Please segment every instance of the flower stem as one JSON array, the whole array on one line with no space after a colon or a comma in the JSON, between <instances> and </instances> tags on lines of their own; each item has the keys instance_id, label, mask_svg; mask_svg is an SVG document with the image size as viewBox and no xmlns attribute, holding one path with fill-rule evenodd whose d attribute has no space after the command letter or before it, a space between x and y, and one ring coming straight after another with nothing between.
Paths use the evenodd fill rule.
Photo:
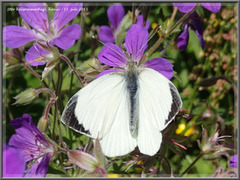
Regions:
<instances>
[{"instance_id":1,"label":"flower stem","mask_svg":"<svg viewBox=\"0 0 240 180\"><path fill-rule=\"evenodd\" d=\"M162 154L160 154L160 156L159 160L161 160L161 158L163 158L167 164L169 168L170 173L170 177L175 177L173 175L173 171L169 162L167 158Z\"/></svg>"},{"instance_id":2,"label":"flower stem","mask_svg":"<svg viewBox=\"0 0 240 180\"><path fill-rule=\"evenodd\" d=\"M76 55L75 53L74 58L73 65L76 66L80 50L81 46L82 40L84 36L85 31L84 30L85 14L83 11L81 14L81 29L82 33L79 39L78 40L76 50ZM73 74L71 73L70 85L69 90L69 94L71 94L73 81Z\"/></svg>"},{"instance_id":3,"label":"flower stem","mask_svg":"<svg viewBox=\"0 0 240 180\"><path fill-rule=\"evenodd\" d=\"M85 14L83 11L81 14L81 26L80 24L81 28L81 33L82 31L81 35L78 40L76 50L76 54L74 55L74 59L73 64L75 64L76 65L78 58L81 46L82 40L84 36L85 31L84 30L85 15Z\"/></svg>"},{"instance_id":4,"label":"flower stem","mask_svg":"<svg viewBox=\"0 0 240 180\"><path fill-rule=\"evenodd\" d=\"M40 75L31 68L28 64L23 62L22 64L35 76L44 84L44 86L48 88L48 86L46 82L42 79Z\"/></svg>"},{"instance_id":5,"label":"flower stem","mask_svg":"<svg viewBox=\"0 0 240 180\"><path fill-rule=\"evenodd\" d=\"M57 124L58 122L59 131L59 135L60 143L63 144L62 136L61 131L60 124L61 122L60 117L58 111L59 113L58 109L60 108L61 109L63 108L59 107L61 104L59 104L63 102L61 101L59 101L60 99L56 102L58 103L55 103L55 107L54 118L58 119ZM58 73L58 79L56 93L57 91L57 96L60 97L61 97L61 93L62 81L62 72L60 62L57 67Z\"/></svg>"},{"instance_id":6,"label":"flower stem","mask_svg":"<svg viewBox=\"0 0 240 180\"><path fill-rule=\"evenodd\" d=\"M66 62L72 70L75 75L78 79L82 86L83 84L83 82L82 81L76 72L74 67L70 60L69 61L68 57L64 56L66 55L60 54L60 58Z\"/></svg>"},{"instance_id":7,"label":"flower stem","mask_svg":"<svg viewBox=\"0 0 240 180\"><path fill-rule=\"evenodd\" d=\"M53 135L55 135L55 131L56 121L58 124L59 130L59 134L60 142L62 143L61 131L60 129L59 122L60 120L59 115L57 118L58 112L58 107L59 109L58 103L62 102L58 100L56 104L55 102L54 116L54 120L53 131L52 130ZM60 65L60 63L58 63L57 66L58 76L56 89L56 93L57 97L60 97L61 88L62 80L62 73Z\"/></svg>"},{"instance_id":8,"label":"flower stem","mask_svg":"<svg viewBox=\"0 0 240 180\"><path fill-rule=\"evenodd\" d=\"M167 27L167 31L168 31L176 15L178 8L176 7L174 7L173 12L170 19L168 24Z\"/></svg>"},{"instance_id":9,"label":"flower stem","mask_svg":"<svg viewBox=\"0 0 240 180\"><path fill-rule=\"evenodd\" d=\"M56 102L57 98L50 98L50 99L46 107L45 113L44 114L44 118L47 119L48 119L48 115L52 104L54 104Z\"/></svg>"},{"instance_id":10,"label":"flower stem","mask_svg":"<svg viewBox=\"0 0 240 180\"><path fill-rule=\"evenodd\" d=\"M195 163L201 158L204 153L202 151L198 156L190 165L179 177L181 177L190 170Z\"/></svg>"},{"instance_id":11,"label":"flower stem","mask_svg":"<svg viewBox=\"0 0 240 180\"><path fill-rule=\"evenodd\" d=\"M52 98L56 98L56 96L55 92L48 88L39 88L41 89L37 89L36 92L38 95L44 91L48 92L51 96Z\"/></svg>"},{"instance_id":12,"label":"flower stem","mask_svg":"<svg viewBox=\"0 0 240 180\"><path fill-rule=\"evenodd\" d=\"M185 20L187 19L190 14L191 14L196 10L197 6L195 6L191 11L185 14L172 26L170 30L167 30L163 36L160 36L156 43L152 46L146 54L147 57L149 56L157 49L164 39L166 39L172 32L175 28ZM147 58L145 58L143 59L147 60Z\"/></svg>"},{"instance_id":13,"label":"flower stem","mask_svg":"<svg viewBox=\"0 0 240 180\"><path fill-rule=\"evenodd\" d=\"M136 6L134 2L132 4L132 24L134 24L136 19L136 15L135 10L136 12Z\"/></svg>"}]
</instances>

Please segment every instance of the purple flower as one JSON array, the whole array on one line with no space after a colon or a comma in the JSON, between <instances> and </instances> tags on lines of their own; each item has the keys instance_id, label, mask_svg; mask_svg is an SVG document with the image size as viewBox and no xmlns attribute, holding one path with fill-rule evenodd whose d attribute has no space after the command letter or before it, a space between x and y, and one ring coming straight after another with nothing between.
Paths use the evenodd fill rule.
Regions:
<instances>
[{"instance_id":1,"label":"purple flower","mask_svg":"<svg viewBox=\"0 0 240 180\"><path fill-rule=\"evenodd\" d=\"M17 48L26 44L33 41L44 43L48 43L51 45L55 44L57 46L63 49L67 49L74 45L75 41L80 37L81 31L80 25L76 24L71 25L67 27L64 26L75 17L80 11L82 7L82 3L59 3L56 9L53 19L49 22L46 9L43 3L20 3L18 6L19 13L25 22L29 24L33 28L30 29L23 27L13 25L5 26L3 29L3 43L6 47L11 48ZM36 44L29 49L26 57L26 61L32 61L38 57L45 55L50 53L46 51L41 49L40 50L40 46ZM29 63L33 66L36 66L45 64L45 62L36 62Z\"/></svg>"},{"instance_id":2,"label":"purple flower","mask_svg":"<svg viewBox=\"0 0 240 180\"><path fill-rule=\"evenodd\" d=\"M238 167L238 155L237 154L233 156L230 162L231 167L236 168Z\"/></svg>"},{"instance_id":3,"label":"purple flower","mask_svg":"<svg viewBox=\"0 0 240 180\"><path fill-rule=\"evenodd\" d=\"M55 149L53 145L48 142L42 134L37 128L33 121L31 116L27 114L25 114L21 117L13 120L11 120L11 124L16 129L14 130L18 133L12 136L9 141L9 146L15 148L19 151L23 152L23 157L25 162L31 161L32 160L36 160L30 168L25 176L28 177L44 177L46 174L50 160L54 153Z\"/></svg>"},{"instance_id":4,"label":"purple flower","mask_svg":"<svg viewBox=\"0 0 240 180\"><path fill-rule=\"evenodd\" d=\"M128 57L124 53L119 47L112 43L106 43L101 50L98 55L98 59L103 63L110 66L114 67L116 69L110 69L102 72L97 76L99 77L103 75L111 72L120 71L124 71L127 67L130 58L135 64L139 65L139 63L144 53L147 48L148 36L148 32L146 28L138 24L135 24L131 26L131 27L128 31L125 37L125 42L124 46L127 51L128 55ZM171 79L173 76L173 71L172 64L167 60L163 58L155 58L146 62L138 68L140 69L143 68L151 68L157 71L165 76L166 78Z\"/></svg>"},{"instance_id":5,"label":"purple flower","mask_svg":"<svg viewBox=\"0 0 240 180\"><path fill-rule=\"evenodd\" d=\"M26 167L22 152L14 148L8 147L8 146L4 144L3 147L3 156L2 154L3 159L2 163L3 171L3 177L22 177L24 176L24 172Z\"/></svg>"},{"instance_id":6,"label":"purple flower","mask_svg":"<svg viewBox=\"0 0 240 180\"><path fill-rule=\"evenodd\" d=\"M203 26L200 18L196 12L195 12L191 14L187 20L188 21L183 23L184 31L178 36L177 41L177 46L180 51L181 51L185 50L188 44L189 38L189 29L192 29L194 31L198 38L201 44L202 49L203 48L207 45L206 44L203 38Z\"/></svg>"},{"instance_id":7,"label":"purple flower","mask_svg":"<svg viewBox=\"0 0 240 180\"><path fill-rule=\"evenodd\" d=\"M99 39L104 42L114 42L115 40L114 34L117 30L124 16L125 12L124 7L120 4L114 4L109 7L107 11L107 15L111 25L112 25L112 28L108 26L105 25L100 27L98 32L99 36Z\"/></svg>"},{"instance_id":8,"label":"purple flower","mask_svg":"<svg viewBox=\"0 0 240 180\"><path fill-rule=\"evenodd\" d=\"M124 7L120 4L116 4L112 5L108 8L107 13L109 21L110 21L111 27L104 25L100 27L98 32L99 36L99 39L103 42L115 42L118 31L122 20L125 14L125 12ZM138 16L137 24L143 25L143 16L141 15ZM148 29L150 26L150 22L147 20L145 27Z\"/></svg>"},{"instance_id":9,"label":"purple flower","mask_svg":"<svg viewBox=\"0 0 240 180\"><path fill-rule=\"evenodd\" d=\"M137 20L136 24L143 25L143 15L139 15ZM148 19L147 19L146 23L144 27L147 29L149 29L150 25L150 23Z\"/></svg>"},{"instance_id":10,"label":"purple flower","mask_svg":"<svg viewBox=\"0 0 240 180\"><path fill-rule=\"evenodd\" d=\"M197 3L173 3L174 6L178 8L180 12L185 13L190 12L195 7ZM214 13L217 13L221 8L221 3L200 3L203 7L210 11Z\"/></svg>"}]
</instances>

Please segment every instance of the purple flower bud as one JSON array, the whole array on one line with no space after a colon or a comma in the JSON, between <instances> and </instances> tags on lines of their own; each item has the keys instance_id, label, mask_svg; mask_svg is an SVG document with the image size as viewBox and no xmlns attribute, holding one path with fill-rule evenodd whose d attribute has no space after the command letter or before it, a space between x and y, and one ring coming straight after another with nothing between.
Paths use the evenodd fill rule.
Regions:
<instances>
[{"instance_id":1,"label":"purple flower bud","mask_svg":"<svg viewBox=\"0 0 240 180\"><path fill-rule=\"evenodd\" d=\"M50 122L49 123L49 119L46 119L44 115L43 117L41 117L38 123L38 126L37 126L41 133L42 132L46 132L46 131L48 127Z\"/></svg>"},{"instance_id":2,"label":"purple flower bud","mask_svg":"<svg viewBox=\"0 0 240 180\"><path fill-rule=\"evenodd\" d=\"M67 153L68 156L72 162L81 168L85 170L90 171L92 172L96 170L98 165L98 162L95 157L91 156L91 155L79 150L69 150Z\"/></svg>"}]
</instances>

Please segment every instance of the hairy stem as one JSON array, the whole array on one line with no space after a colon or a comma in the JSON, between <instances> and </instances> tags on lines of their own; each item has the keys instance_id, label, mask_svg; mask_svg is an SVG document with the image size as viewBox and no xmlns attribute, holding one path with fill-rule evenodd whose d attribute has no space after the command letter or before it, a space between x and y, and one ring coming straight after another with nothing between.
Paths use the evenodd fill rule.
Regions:
<instances>
[{"instance_id":1,"label":"hairy stem","mask_svg":"<svg viewBox=\"0 0 240 180\"><path fill-rule=\"evenodd\" d=\"M74 67L70 60L69 61L68 57L64 56L66 55L60 54L60 58L66 62L72 70L74 74L78 79L82 86L83 84L83 82L82 81L76 72Z\"/></svg>"},{"instance_id":2,"label":"hairy stem","mask_svg":"<svg viewBox=\"0 0 240 180\"><path fill-rule=\"evenodd\" d=\"M176 7L174 7L173 12L170 19L168 24L167 27L167 31L168 31L176 15L178 8Z\"/></svg>"},{"instance_id":3,"label":"hairy stem","mask_svg":"<svg viewBox=\"0 0 240 180\"><path fill-rule=\"evenodd\" d=\"M179 177L181 177L188 172L197 161L201 158L204 153L202 151L198 156L190 165Z\"/></svg>"},{"instance_id":4,"label":"hairy stem","mask_svg":"<svg viewBox=\"0 0 240 180\"><path fill-rule=\"evenodd\" d=\"M84 36L85 30L84 32L85 13L83 13L85 12L81 13L81 29L82 33L79 39L78 40L76 50L76 55L75 53L74 58L73 65L76 66L80 50L81 46L82 40ZM69 94L71 94L73 81L73 74L71 74L70 85L69 90Z\"/></svg>"},{"instance_id":5,"label":"hairy stem","mask_svg":"<svg viewBox=\"0 0 240 180\"><path fill-rule=\"evenodd\" d=\"M41 81L44 85L44 86L48 88L48 86L46 82L42 79L40 75L36 72L26 63L22 63L29 71Z\"/></svg>"}]
</instances>

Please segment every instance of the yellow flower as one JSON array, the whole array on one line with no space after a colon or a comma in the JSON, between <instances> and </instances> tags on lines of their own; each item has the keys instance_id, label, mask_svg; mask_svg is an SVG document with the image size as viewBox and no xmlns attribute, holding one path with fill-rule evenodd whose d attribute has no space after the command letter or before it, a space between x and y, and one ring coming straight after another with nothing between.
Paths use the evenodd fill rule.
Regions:
<instances>
[{"instance_id":1,"label":"yellow flower","mask_svg":"<svg viewBox=\"0 0 240 180\"><path fill-rule=\"evenodd\" d=\"M119 174L109 174L106 176L113 178L121 177L121 175Z\"/></svg>"},{"instance_id":2,"label":"yellow flower","mask_svg":"<svg viewBox=\"0 0 240 180\"><path fill-rule=\"evenodd\" d=\"M156 23L152 23L151 27L153 28L151 29L154 29L159 25ZM157 32L159 35L159 36L163 35L159 32L161 31L157 31Z\"/></svg>"},{"instance_id":3,"label":"yellow flower","mask_svg":"<svg viewBox=\"0 0 240 180\"><path fill-rule=\"evenodd\" d=\"M177 130L176 128L176 134L181 134L184 130L186 127L185 123L180 123L178 126Z\"/></svg>"},{"instance_id":4,"label":"yellow flower","mask_svg":"<svg viewBox=\"0 0 240 180\"><path fill-rule=\"evenodd\" d=\"M195 128L191 127L184 133L184 136L189 136L193 134L194 129Z\"/></svg>"},{"instance_id":5,"label":"yellow flower","mask_svg":"<svg viewBox=\"0 0 240 180\"><path fill-rule=\"evenodd\" d=\"M184 136L196 135L196 131L195 133L196 129L195 130L194 126L189 127L186 131L186 124L184 123L180 123L178 126L178 127L175 132L176 134L180 134L184 132L182 131L185 131Z\"/></svg>"}]
</instances>

